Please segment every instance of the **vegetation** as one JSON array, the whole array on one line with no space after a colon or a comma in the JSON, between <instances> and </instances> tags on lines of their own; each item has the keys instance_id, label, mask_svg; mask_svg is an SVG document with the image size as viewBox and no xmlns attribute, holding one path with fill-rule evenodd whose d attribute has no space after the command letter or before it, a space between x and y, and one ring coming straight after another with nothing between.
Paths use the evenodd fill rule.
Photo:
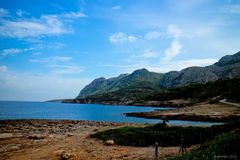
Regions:
<instances>
[{"instance_id":1,"label":"vegetation","mask_svg":"<svg viewBox=\"0 0 240 160\"><path fill-rule=\"evenodd\" d=\"M237 122L233 122L226 124L222 125L218 125L210 127L189 127L171 126L167 126L162 123L150 126L144 127L124 127L116 129L113 129L101 132L96 133L90 136L105 140L111 139L114 140L116 144L122 145L137 146L149 146L157 142L162 146L175 146L180 144L180 139L183 135L185 145L190 145L202 143L206 142L208 140L212 139L216 136L224 132L228 132L240 128L240 121L235 121Z\"/></svg>"},{"instance_id":2,"label":"vegetation","mask_svg":"<svg viewBox=\"0 0 240 160\"><path fill-rule=\"evenodd\" d=\"M240 97L238 94L240 91L240 78L236 78L234 79L224 80L220 80L213 82L209 82L205 84L193 84L182 87L175 88L164 91L159 92L152 95L147 96L146 99L153 100L159 100L180 99L192 98L199 99L206 99L219 96L222 98L225 98L230 99L234 101L240 101Z\"/></svg>"},{"instance_id":3,"label":"vegetation","mask_svg":"<svg viewBox=\"0 0 240 160\"><path fill-rule=\"evenodd\" d=\"M236 159L240 158L240 154L239 150L240 146L240 130L237 130L226 133L224 133L218 136L213 140L209 142L205 145L197 149L185 154L184 155L179 157L169 158L171 160L209 160L228 159Z\"/></svg>"},{"instance_id":4,"label":"vegetation","mask_svg":"<svg viewBox=\"0 0 240 160\"><path fill-rule=\"evenodd\" d=\"M185 99L190 98L192 99L203 100L216 97L229 99L233 101L240 102L240 98L239 94L240 90L240 78L236 78L234 79L222 80L218 80L214 82L209 82L205 84L191 84L183 87L179 87L166 90L160 90L154 89L154 86L148 85L140 85L133 87L127 87L120 89L116 91L90 96L86 98L82 99L77 99L81 102L108 103L129 103L127 104L143 103L150 100L163 101L173 99Z\"/></svg>"}]
</instances>

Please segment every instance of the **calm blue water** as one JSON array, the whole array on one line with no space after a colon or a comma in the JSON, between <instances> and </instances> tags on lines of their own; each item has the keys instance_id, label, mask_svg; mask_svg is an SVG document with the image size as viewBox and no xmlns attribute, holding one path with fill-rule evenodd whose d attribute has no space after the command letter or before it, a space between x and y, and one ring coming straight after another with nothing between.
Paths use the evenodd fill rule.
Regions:
<instances>
[{"instance_id":1,"label":"calm blue water","mask_svg":"<svg viewBox=\"0 0 240 160\"><path fill-rule=\"evenodd\" d=\"M143 112L152 111L155 109L170 109L168 108L145 107L129 106L117 106L109 105L87 104L71 104L65 103L43 102L30 102L8 101L0 101L0 120L11 119L58 119L81 120L92 120L97 121L120 122L125 122L148 123L157 123L161 121L159 120L148 119L142 118L128 117L124 116L124 113L131 112ZM168 123L174 125L181 125L204 126L209 126L215 123L202 122L198 122L175 120L173 120Z\"/></svg>"}]
</instances>

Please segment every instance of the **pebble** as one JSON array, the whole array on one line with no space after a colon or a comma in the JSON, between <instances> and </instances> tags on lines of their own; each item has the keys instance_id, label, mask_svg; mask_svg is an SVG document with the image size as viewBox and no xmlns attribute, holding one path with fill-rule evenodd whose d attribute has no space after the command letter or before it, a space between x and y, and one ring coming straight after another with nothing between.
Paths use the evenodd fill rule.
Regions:
<instances>
[{"instance_id":1,"label":"pebble","mask_svg":"<svg viewBox=\"0 0 240 160\"><path fill-rule=\"evenodd\" d=\"M14 137L13 133L0 133L0 139L4 139L13 138Z\"/></svg>"},{"instance_id":2,"label":"pebble","mask_svg":"<svg viewBox=\"0 0 240 160\"><path fill-rule=\"evenodd\" d=\"M44 134L31 134L33 135L29 135L28 138L31 139L43 139L48 137L48 135Z\"/></svg>"}]
</instances>

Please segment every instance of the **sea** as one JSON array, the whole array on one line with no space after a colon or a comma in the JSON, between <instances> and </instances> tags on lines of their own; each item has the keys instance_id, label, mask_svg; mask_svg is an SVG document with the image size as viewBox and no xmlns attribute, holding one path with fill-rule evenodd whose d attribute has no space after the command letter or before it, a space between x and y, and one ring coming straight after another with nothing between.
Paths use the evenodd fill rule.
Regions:
<instances>
[{"instance_id":1,"label":"sea","mask_svg":"<svg viewBox=\"0 0 240 160\"><path fill-rule=\"evenodd\" d=\"M125 122L142 123L146 123L153 124L162 122L160 119L151 119L131 117L127 117L124 113L135 112L147 112L156 110L164 110L175 109L171 107L156 107L134 106L112 105L90 104L77 104L71 103L49 102L42 102L8 101L0 101L0 120L28 119L34 119L69 120L89 120L93 121L116 122ZM197 126L207 126L216 125L222 123L208 122L202 122L179 120L171 120L167 123L170 125L174 125Z\"/></svg>"}]
</instances>

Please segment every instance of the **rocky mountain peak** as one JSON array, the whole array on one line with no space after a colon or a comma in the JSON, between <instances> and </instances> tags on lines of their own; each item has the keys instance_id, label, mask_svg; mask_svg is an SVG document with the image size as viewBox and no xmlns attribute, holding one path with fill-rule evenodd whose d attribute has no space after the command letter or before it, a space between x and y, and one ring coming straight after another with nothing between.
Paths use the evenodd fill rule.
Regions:
<instances>
[{"instance_id":1,"label":"rocky mountain peak","mask_svg":"<svg viewBox=\"0 0 240 160\"><path fill-rule=\"evenodd\" d=\"M220 66L222 66L236 63L240 61L240 51L235 54L233 55L227 55L221 58L219 61L215 63L215 65Z\"/></svg>"}]
</instances>

